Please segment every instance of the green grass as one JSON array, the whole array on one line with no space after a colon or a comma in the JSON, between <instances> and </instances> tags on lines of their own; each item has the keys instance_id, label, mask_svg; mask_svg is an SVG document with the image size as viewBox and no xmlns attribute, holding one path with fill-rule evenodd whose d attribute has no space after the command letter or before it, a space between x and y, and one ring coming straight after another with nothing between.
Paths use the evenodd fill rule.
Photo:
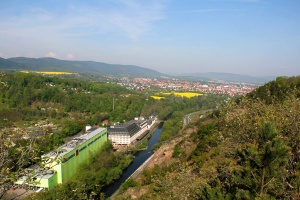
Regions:
<instances>
[{"instance_id":1,"label":"green grass","mask_svg":"<svg viewBox=\"0 0 300 200\"><path fill-rule=\"evenodd\" d=\"M139 151L147 149L147 145L148 141L147 137L145 137L140 144L136 147L131 149L130 151Z\"/></svg>"}]
</instances>

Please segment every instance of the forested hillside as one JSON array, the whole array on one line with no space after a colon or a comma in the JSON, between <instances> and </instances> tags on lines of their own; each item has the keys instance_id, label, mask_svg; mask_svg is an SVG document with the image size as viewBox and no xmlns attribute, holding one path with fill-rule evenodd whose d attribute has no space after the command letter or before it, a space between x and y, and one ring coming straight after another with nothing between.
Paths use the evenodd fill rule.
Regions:
<instances>
[{"instance_id":1,"label":"forested hillside","mask_svg":"<svg viewBox=\"0 0 300 200\"><path fill-rule=\"evenodd\" d=\"M32 164L40 162L41 155L54 149L63 144L65 140L83 130L86 124L97 125L102 126L103 119L108 119L109 124L130 120L137 116L142 116L147 117L154 114L160 119L166 119L162 142L177 135L177 129L182 129L182 120L185 114L204 109L212 109L225 103L226 96L210 95L195 97L190 99L170 95L162 100L156 100L148 97L157 92L155 91L147 91L143 93L128 90L124 87L106 83L82 81L74 79L23 73L0 73L0 145L0 197L12 184L15 179L22 172L24 168ZM96 173L108 178L98 182L97 196L100 193L103 186L110 183L117 178L130 161L126 158L120 159L119 155L114 155L110 145L102 153L107 154L105 158L107 163L103 166L96 163L92 164L95 168L88 168L81 173L92 174ZM78 183L93 188L95 183L82 176ZM62 191L68 190L69 184L61 187ZM86 194L90 195L93 190L86 190ZM95 156L91 162L96 162L98 156ZM68 195L72 195L59 191L60 196L62 192ZM53 195L61 189L58 189Z\"/></svg>"},{"instance_id":2,"label":"forested hillside","mask_svg":"<svg viewBox=\"0 0 300 200\"><path fill-rule=\"evenodd\" d=\"M200 119L191 130L191 126L182 133L182 137L190 131L194 130L190 137L186 137L174 147L172 157L169 162L149 168L136 180L131 180L122 188L129 188L114 199L122 199L135 196L141 199L175 199L300 199L300 139L299 135L300 125L300 102L299 95L300 77L287 78L281 77L255 90L245 97L234 100L224 109L222 109L205 119ZM163 158L164 154L159 156Z\"/></svg>"},{"instance_id":3,"label":"forested hillside","mask_svg":"<svg viewBox=\"0 0 300 200\"><path fill-rule=\"evenodd\" d=\"M287 98L288 97L292 95L292 96L299 97L300 95L300 82L299 77L289 77L291 78L283 77L279 77L274 81L272 81L268 83L263 86L258 88L253 92L248 94L247 96L251 99L258 99L262 100L266 103L268 104L275 103L283 103Z\"/></svg>"},{"instance_id":4,"label":"forested hillside","mask_svg":"<svg viewBox=\"0 0 300 200\"><path fill-rule=\"evenodd\" d=\"M63 71L79 73L90 74L101 76L108 76L106 75L117 77L127 76L132 77L159 77L164 75L154 70L132 65L108 64L107 63L90 61L79 61L61 60L53 58L45 57L47 58L34 58L18 57L5 59L0 57L0 69L7 71L18 71L22 70L39 71Z\"/></svg>"},{"instance_id":5,"label":"forested hillside","mask_svg":"<svg viewBox=\"0 0 300 200\"><path fill-rule=\"evenodd\" d=\"M24 121L30 121L40 119L47 119L58 120L67 118L79 120L84 119L86 123L99 124L102 120L107 119L118 121L128 120L141 115L147 117L153 114L157 114L162 119L177 111L181 111L185 109L190 109L211 108L217 106L215 99L219 97L207 96L202 98L186 99L170 96L167 100L159 101L148 98L149 95L128 90L124 87L112 84L81 81L74 79L43 76L35 74L17 73L11 74L0 74L0 115L3 120L0 121L0 126L12 126L15 122Z\"/></svg>"},{"instance_id":6,"label":"forested hillside","mask_svg":"<svg viewBox=\"0 0 300 200\"><path fill-rule=\"evenodd\" d=\"M140 114L142 106L140 98L125 88L115 85L103 83L96 83L84 81L80 81L73 79L66 79L54 77L45 77L33 74L16 73L14 74L1 74L0 81L1 81L0 88L0 117L5 120L1 120L0 125L4 126L8 126L18 121L29 121L37 119L46 118L58 119L66 117L76 118L76 113L83 113L83 116L98 118L89 122L96 124L100 122L104 119L117 116L126 120ZM113 98L123 94L130 94L130 98L120 98L118 103L125 107L133 106L134 108L130 110L130 113L123 114L117 105L114 111L113 108Z\"/></svg>"}]
</instances>

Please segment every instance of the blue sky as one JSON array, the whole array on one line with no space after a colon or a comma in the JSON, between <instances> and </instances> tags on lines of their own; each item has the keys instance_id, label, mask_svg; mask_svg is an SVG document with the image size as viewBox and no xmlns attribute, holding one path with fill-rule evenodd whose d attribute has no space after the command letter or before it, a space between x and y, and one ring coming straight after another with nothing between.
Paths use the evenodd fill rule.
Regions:
<instances>
[{"instance_id":1,"label":"blue sky","mask_svg":"<svg viewBox=\"0 0 300 200\"><path fill-rule=\"evenodd\" d=\"M111 63L136 65L156 70L163 73L176 74L211 72L223 72L244 74L258 76L300 75L300 0L158 0L91 0L87 1L77 0L0 0L0 57L8 58L19 56L39 58L40 57L53 57L68 60L90 60Z\"/></svg>"}]
</instances>

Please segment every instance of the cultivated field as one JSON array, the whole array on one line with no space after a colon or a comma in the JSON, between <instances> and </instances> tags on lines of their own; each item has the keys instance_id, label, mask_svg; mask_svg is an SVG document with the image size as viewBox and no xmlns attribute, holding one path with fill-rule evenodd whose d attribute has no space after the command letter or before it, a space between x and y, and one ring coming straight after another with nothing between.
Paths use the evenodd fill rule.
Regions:
<instances>
[{"instance_id":1,"label":"cultivated field","mask_svg":"<svg viewBox=\"0 0 300 200\"><path fill-rule=\"evenodd\" d=\"M156 96L152 96L150 97L156 100L164 99L165 97Z\"/></svg>"},{"instance_id":2,"label":"cultivated field","mask_svg":"<svg viewBox=\"0 0 300 200\"><path fill-rule=\"evenodd\" d=\"M158 94L163 96L150 96L153 98L157 100L159 100L164 98L166 97L162 97L166 95L170 95L172 94L176 96L184 97L189 98L201 96L205 95L203 94L202 94L194 92L166 92Z\"/></svg>"},{"instance_id":3,"label":"cultivated field","mask_svg":"<svg viewBox=\"0 0 300 200\"><path fill-rule=\"evenodd\" d=\"M74 73L68 72L35 72L37 73L49 75L69 75Z\"/></svg>"},{"instance_id":4,"label":"cultivated field","mask_svg":"<svg viewBox=\"0 0 300 200\"><path fill-rule=\"evenodd\" d=\"M64 72L54 71L50 72L52 71L47 71L41 72L43 71L22 71L20 72L27 73L35 73L47 75L66 75L75 74L70 72Z\"/></svg>"}]
</instances>

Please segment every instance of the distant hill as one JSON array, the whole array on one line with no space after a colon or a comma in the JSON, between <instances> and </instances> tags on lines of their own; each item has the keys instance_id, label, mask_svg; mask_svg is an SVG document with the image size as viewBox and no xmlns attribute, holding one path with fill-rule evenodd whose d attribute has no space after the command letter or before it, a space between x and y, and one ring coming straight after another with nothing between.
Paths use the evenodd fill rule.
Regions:
<instances>
[{"instance_id":1,"label":"distant hill","mask_svg":"<svg viewBox=\"0 0 300 200\"><path fill-rule=\"evenodd\" d=\"M34 58L18 57L6 59L0 57L0 70L21 70L44 71L64 71L82 73L98 75L105 76L112 76L119 77L123 76L134 77L156 77L165 76L165 75L154 70L149 69L132 65L109 64L100 62L86 61L73 61L61 60L53 58Z\"/></svg>"},{"instance_id":2,"label":"distant hill","mask_svg":"<svg viewBox=\"0 0 300 200\"><path fill-rule=\"evenodd\" d=\"M190 74L186 74L179 76L182 78L193 80L215 81L237 82L244 83L252 83L263 84L270 81L275 79L275 77L256 77L245 75L229 73L222 73L214 72L211 72L207 73L200 73Z\"/></svg>"},{"instance_id":3,"label":"distant hill","mask_svg":"<svg viewBox=\"0 0 300 200\"><path fill-rule=\"evenodd\" d=\"M19 64L14 62L7 59L1 58L0 56L0 69L4 69L5 68L6 70L15 69L13 68L18 68L19 66Z\"/></svg>"},{"instance_id":4,"label":"distant hill","mask_svg":"<svg viewBox=\"0 0 300 200\"><path fill-rule=\"evenodd\" d=\"M30 71L62 71L96 75L100 76L129 77L142 77L155 78L168 75L158 72L154 70L133 65L107 64L108 63L89 61L77 61L61 60L53 58L45 57L47 58L34 58L18 57L5 59L0 57L0 70L9 71L29 70ZM228 73L223 73L211 72L207 73L199 73L178 75L174 77L187 80L215 81L235 82L244 83L250 83L263 84L275 79L275 77L256 77L238 74Z\"/></svg>"}]
</instances>

